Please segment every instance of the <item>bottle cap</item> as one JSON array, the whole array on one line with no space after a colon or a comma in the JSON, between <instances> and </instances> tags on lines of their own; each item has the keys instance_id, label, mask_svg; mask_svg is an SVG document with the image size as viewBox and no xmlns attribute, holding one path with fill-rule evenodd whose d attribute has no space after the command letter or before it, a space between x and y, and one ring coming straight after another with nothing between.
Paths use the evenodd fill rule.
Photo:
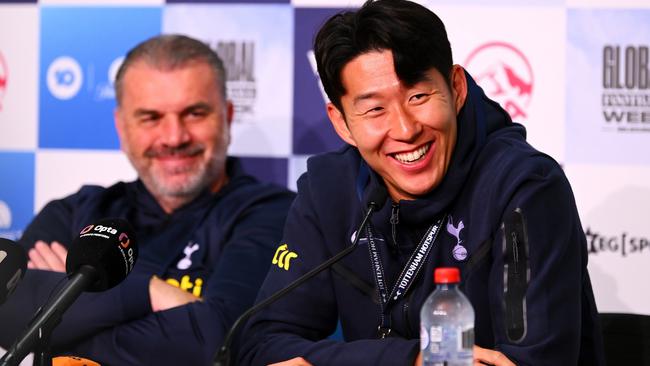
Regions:
<instances>
[{"instance_id":1,"label":"bottle cap","mask_svg":"<svg viewBox=\"0 0 650 366\"><path fill-rule=\"evenodd\" d=\"M437 284L456 283L460 282L460 272L458 268L454 267L441 267L435 269L434 274L434 282Z\"/></svg>"}]
</instances>

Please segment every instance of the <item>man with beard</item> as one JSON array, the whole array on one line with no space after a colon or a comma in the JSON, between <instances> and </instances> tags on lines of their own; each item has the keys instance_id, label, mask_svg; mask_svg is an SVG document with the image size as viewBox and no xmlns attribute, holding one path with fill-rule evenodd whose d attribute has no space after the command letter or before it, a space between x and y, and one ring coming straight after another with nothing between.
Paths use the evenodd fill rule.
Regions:
<instances>
[{"instance_id":1,"label":"man with beard","mask_svg":"<svg viewBox=\"0 0 650 366\"><path fill-rule=\"evenodd\" d=\"M37 308L45 303L52 291L64 278L67 248L84 226L106 217L120 217L130 222L135 229L139 247L139 258L132 272L122 284L103 293L83 294L66 313L51 337L52 354L70 353L110 365L207 365L234 320L252 304L265 275L280 237L286 213L295 195L283 188L259 182L243 172L237 159L227 156L234 105L226 99L225 72L221 60L206 44L184 36L164 35L143 42L128 53L117 74L115 83L117 106L114 116L121 147L138 173L139 179L133 182L120 182L110 187L86 186L72 196L50 202L29 225L20 241L29 251L29 269L14 295L0 310L0 345L7 348L25 327Z\"/></svg>"}]
</instances>

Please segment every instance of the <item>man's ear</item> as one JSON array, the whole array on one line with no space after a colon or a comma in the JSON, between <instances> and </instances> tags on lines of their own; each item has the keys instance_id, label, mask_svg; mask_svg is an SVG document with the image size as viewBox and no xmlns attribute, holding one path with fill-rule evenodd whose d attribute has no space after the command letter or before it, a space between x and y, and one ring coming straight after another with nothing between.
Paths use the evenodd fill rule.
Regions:
<instances>
[{"instance_id":1,"label":"man's ear","mask_svg":"<svg viewBox=\"0 0 650 366\"><path fill-rule=\"evenodd\" d=\"M465 102L467 95L467 82L464 70L461 66L456 64L452 66L451 81L452 93L454 100L456 114L458 114L460 110L463 106Z\"/></svg>"},{"instance_id":2,"label":"man's ear","mask_svg":"<svg viewBox=\"0 0 650 366\"><path fill-rule=\"evenodd\" d=\"M335 107L330 101L327 105L327 113L330 120L335 130L339 137L349 144L356 147L357 145L350 132L346 121L344 115L340 112L336 106Z\"/></svg>"},{"instance_id":3,"label":"man's ear","mask_svg":"<svg viewBox=\"0 0 650 366\"><path fill-rule=\"evenodd\" d=\"M234 116L234 105L232 101L231 100L227 100L226 103L226 119L229 126L231 127Z\"/></svg>"},{"instance_id":4,"label":"man's ear","mask_svg":"<svg viewBox=\"0 0 650 366\"><path fill-rule=\"evenodd\" d=\"M122 114L119 108L120 107L116 107L113 112L114 122L116 133L117 131L118 139L120 144L120 148L124 151L124 145L123 141L124 137L124 122L122 116Z\"/></svg>"},{"instance_id":5,"label":"man's ear","mask_svg":"<svg viewBox=\"0 0 650 366\"><path fill-rule=\"evenodd\" d=\"M227 135L227 145L229 146L232 140L232 134L231 132L232 124L234 117L234 105L232 101L230 100L226 100L225 113L225 121L226 125L224 127L224 131L226 131Z\"/></svg>"}]
</instances>

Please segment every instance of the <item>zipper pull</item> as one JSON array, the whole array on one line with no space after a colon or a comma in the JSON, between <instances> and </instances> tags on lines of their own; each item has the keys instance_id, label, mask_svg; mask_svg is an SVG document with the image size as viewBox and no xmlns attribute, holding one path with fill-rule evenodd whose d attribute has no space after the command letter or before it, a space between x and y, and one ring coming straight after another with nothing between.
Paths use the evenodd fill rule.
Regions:
<instances>
[{"instance_id":1,"label":"zipper pull","mask_svg":"<svg viewBox=\"0 0 650 366\"><path fill-rule=\"evenodd\" d=\"M399 203L392 203L391 212L391 217L390 217L392 240L391 251L393 255L397 255L399 252L399 245L397 241L397 225L399 222Z\"/></svg>"}]
</instances>

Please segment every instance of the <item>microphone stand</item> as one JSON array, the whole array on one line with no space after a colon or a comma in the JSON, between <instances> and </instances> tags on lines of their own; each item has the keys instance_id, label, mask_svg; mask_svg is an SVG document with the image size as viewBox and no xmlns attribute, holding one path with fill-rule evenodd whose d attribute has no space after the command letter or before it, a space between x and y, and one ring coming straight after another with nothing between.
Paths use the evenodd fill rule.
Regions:
<instances>
[{"instance_id":1,"label":"microphone stand","mask_svg":"<svg viewBox=\"0 0 650 366\"><path fill-rule=\"evenodd\" d=\"M52 358L49 343L51 332L47 332L42 335L42 338L38 339L34 348L34 356L32 366L52 366Z\"/></svg>"},{"instance_id":2,"label":"microphone stand","mask_svg":"<svg viewBox=\"0 0 650 366\"><path fill-rule=\"evenodd\" d=\"M34 361L33 365L44 366L51 366L51 358L49 352L49 337L56 326L60 323L62 315L85 289L96 281L97 271L90 266L86 265L82 265L76 273L70 277L68 282L65 286L54 298L53 302L45 305L38 310L28 327L24 332L13 344L6 353L0 360L0 366L16 366L21 362L33 347L35 347Z\"/></svg>"},{"instance_id":3,"label":"microphone stand","mask_svg":"<svg viewBox=\"0 0 650 366\"><path fill-rule=\"evenodd\" d=\"M328 268L356 249L362 231L367 224L372 214L380 207L375 201L369 203L368 210L359 228L352 244L348 247L295 280L287 286L249 309L236 319L226 336L223 344L219 351L215 360L214 366L231 366L230 353L230 348L235 331L239 328L242 323L247 320L261 309L272 303L324 270Z\"/></svg>"}]
</instances>

